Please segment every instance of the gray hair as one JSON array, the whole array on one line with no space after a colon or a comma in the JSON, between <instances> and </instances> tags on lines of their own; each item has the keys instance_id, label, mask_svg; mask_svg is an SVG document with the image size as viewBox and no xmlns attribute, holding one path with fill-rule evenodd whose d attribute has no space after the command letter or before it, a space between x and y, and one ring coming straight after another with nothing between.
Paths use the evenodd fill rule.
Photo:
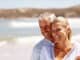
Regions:
<instances>
[{"instance_id":1,"label":"gray hair","mask_svg":"<svg viewBox=\"0 0 80 60\"><path fill-rule=\"evenodd\" d=\"M40 21L44 20L48 21L47 20L51 22L53 22L53 21L56 17L54 13L44 13L40 15L39 19Z\"/></svg>"}]
</instances>

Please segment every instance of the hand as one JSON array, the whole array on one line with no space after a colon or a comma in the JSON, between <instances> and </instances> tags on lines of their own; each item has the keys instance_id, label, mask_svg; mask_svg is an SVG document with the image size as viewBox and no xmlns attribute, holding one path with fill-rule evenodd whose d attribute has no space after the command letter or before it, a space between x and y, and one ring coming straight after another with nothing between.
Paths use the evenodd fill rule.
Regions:
<instances>
[{"instance_id":1,"label":"hand","mask_svg":"<svg viewBox=\"0 0 80 60\"><path fill-rule=\"evenodd\" d=\"M77 55L76 60L80 60L80 56L78 56Z\"/></svg>"}]
</instances>

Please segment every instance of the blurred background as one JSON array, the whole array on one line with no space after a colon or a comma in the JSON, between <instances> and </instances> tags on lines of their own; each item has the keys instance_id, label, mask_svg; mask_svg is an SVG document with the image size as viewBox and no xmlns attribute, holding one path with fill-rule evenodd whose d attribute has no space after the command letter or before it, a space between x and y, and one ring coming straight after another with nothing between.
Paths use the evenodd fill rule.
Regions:
<instances>
[{"instance_id":1,"label":"blurred background","mask_svg":"<svg viewBox=\"0 0 80 60\"><path fill-rule=\"evenodd\" d=\"M67 17L71 26L73 32L72 41L75 42L75 40L79 42L80 42L80 0L0 0L0 60L30 60L31 55L33 47L42 39L43 39L43 36L41 35L38 23L38 19L39 15L45 12L55 13L58 16L62 16Z\"/></svg>"}]
</instances>

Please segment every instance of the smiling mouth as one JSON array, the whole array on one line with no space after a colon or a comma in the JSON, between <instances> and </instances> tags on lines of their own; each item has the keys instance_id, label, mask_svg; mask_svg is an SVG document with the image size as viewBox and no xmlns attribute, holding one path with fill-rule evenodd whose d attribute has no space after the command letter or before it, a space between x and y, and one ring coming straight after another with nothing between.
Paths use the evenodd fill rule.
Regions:
<instances>
[{"instance_id":1,"label":"smiling mouth","mask_svg":"<svg viewBox=\"0 0 80 60\"><path fill-rule=\"evenodd\" d=\"M55 44L59 42L60 38L60 36L58 35L54 36L53 39Z\"/></svg>"},{"instance_id":2,"label":"smiling mouth","mask_svg":"<svg viewBox=\"0 0 80 60\"><path fill-rule=\"evenodd\" d=\"M56 39L60 39L60 37L61 36L57 35L53 37Z\"/></svg>"}]
</instances>

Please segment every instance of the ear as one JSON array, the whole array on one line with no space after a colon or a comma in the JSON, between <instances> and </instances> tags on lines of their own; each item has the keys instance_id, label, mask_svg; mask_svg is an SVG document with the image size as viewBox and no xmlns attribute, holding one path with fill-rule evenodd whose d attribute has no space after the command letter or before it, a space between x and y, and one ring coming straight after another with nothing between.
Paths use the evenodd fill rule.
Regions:
<instances>
[{"instance_id":1,"label":"ear","mask_svg":"<svg viewBox=\"0 0 80 60\"><path fill-rule=\"evenodd\" d=\"M67 26L67 32L69 41L70 40L72 33L70 26Z\"/></svg>"}]
</instances>

